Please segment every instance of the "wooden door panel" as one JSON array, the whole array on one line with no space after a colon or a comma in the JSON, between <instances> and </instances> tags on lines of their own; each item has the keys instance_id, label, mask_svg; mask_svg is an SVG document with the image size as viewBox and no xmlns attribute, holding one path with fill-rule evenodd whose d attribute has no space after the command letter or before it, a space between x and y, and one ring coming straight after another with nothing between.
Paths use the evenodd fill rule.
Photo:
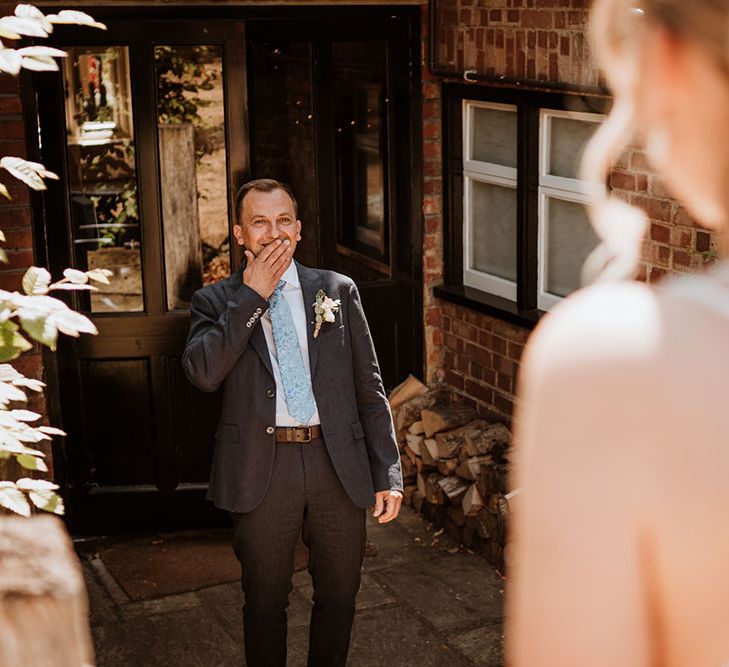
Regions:
<instances>
[{"instance_id":1,"label":"wooden door panel","mask_svg":"<svg viewBox=\"0 0 729 667\"><path fill-rule=\"evenodd\" d=\"M85 440L89 447L89 482L92 487L151 485L156 483L156 464L150 362L149 358L126 359L122 360L97 358L82 362L83 403L81 407L85 416L86 429Z\"/></svg>"}]
</instances>

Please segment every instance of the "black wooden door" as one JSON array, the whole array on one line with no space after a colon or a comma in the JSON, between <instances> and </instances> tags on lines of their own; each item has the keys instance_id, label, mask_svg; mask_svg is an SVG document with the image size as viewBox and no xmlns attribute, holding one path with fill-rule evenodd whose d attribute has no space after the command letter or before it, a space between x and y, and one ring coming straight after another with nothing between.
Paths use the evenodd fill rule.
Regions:
<instances>
[{"instance_id":1,"label":"black wooden door","mask_svg":"<svg viewBox=\"0 0 729 667\"><path fill-rule=\"evenodd\" d=\"M64 342L57 356L61 417L69 436L54 458L66 492L71 528L78 532L107 532L121 529L208 524L216 520L210 504L204 501L220 397L196 391L185 378L179 363L189 324L189 303L193 290L227 276L231 270L230 238L234 189L247 171L245 72L245 38L241 22L114 21L106 32L59 29L54 41L69 53L61 75L42 75L36 79L44 161L63 177L45 197L48 262L56 274L66 266L110 269L112 282L96 292L73 295L74 305L92 318L100 334Z\"/></svg>"},{"instance_id":2,"label":"black wooden door","mask_svg":"<svg viewBox=\"0 0 729 667\"><path fill-rule=\"evenodd\" d=\"M247 24L251 153L251 172L258 177L274 177L290 183L298 195L303 229L296 256L303 264L336 270L351 276L358 284L375 343L386 387L393 387L409 373L422 373L421 274L422 266L418 184L420 180L414 148L419 108L417 69L417 29L411 19L387 13L377 19L361 18L347 20L251 21Z\"/></svg>"},{"instance_id":3,"label":"black wooden door","mask_svg":"<svg viewBox=\"0 0 729 667\"><path fill-rule=\"evenodd\" d=\"M198 21L161 20L161 10L135 22L107 18L108 32L58 27L53 42L70 52L62 76L42 73L35 78L43 162L63 177L44 194L42 215L45 258L55 275L68 266L112 270L111 284L92 294L68 295L76 308L91 315L100 335L63 341L57 356L58 415L69 436L54 453L55 471L67 497L69 524L76 533L210 524L227 519L204 500L221 397L196 391L181 372L180 359L189 324L189 298L195 289L230 274L240 260L230 243L235 189L247 178L269 176L289 182L297 192L304 229L296 257L307 265L337 269L357 280L388 388L411 372L422 372L420 180L416 150L419 129L418 32L415 12L371 9L363 19L352 9L331 20L318 11L299 12L294 22L280 12L276 21L259 18L276 12L272 9L246 16L204 11Z\"/></svg>"}]
</instances>

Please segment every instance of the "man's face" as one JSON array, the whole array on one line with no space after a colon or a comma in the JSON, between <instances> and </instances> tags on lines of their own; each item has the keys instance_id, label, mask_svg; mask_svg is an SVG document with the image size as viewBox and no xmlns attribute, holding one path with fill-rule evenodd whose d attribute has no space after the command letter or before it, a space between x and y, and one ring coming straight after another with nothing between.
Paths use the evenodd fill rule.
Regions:
<instances>
[{"instance_id":1,"label":"man's face","mask_svg":"<svg viewBox=\"0 0 729 667\"><path fill-rule=\"evenodd\" d=\"M234 234L239 244L258 256L265 246L277 239L290 241L292 253L300 237L301 223L296 217L292 200L284 190L277 189L270 192L264 192L252 190L244 197L239 222L234 227Z\"/></svg>"}]
</instances>

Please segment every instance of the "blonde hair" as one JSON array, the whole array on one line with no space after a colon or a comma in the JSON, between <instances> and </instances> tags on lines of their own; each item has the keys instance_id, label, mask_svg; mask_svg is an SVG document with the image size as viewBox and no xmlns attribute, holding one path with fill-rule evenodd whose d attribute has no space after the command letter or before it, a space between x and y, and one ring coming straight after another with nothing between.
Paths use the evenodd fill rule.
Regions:
<instances>
[{"instance_id":1,"label":"blonde hair","mask_svg":"<svg viewBox=\"0 0 729 667\"><path fill-rule=\"evenodd\" d=\"M628 277L634 274L640 258L642 241L647 224L646 213L606 193L604 185L612 167L634 138L637 61L644 29L649 23L662 26L678 37L700 44L721 69L729 75L729 0L595 0L591 14L591 45L613 91L615 101L613 110L586 148L582 164L583 179L595 185L595 194L587 212L602 243L588 258L583 268L583 282Z\"/></svg>"}]
</instances>

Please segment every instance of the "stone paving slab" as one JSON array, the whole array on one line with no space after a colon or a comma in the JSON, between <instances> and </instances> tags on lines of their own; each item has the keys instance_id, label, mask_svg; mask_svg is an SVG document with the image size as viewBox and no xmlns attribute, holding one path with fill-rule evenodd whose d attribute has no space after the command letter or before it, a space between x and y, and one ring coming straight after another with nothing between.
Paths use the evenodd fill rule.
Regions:
<instances>
[{"instance_id":1,"label":"stone paving slab","mask_svg":"<svg viewBox=\"0 0 729 667\"><path fill-rule=\"evenodd\" d=\"M368 519L368 540L374 544L374 553L365 560L349 663L350 667L377 667L388 664L418 667L496 667L501 664L502 579L486 561L474 554L459 552L447 538L434 532L407 507L398 521L384 526ZM90 599L90 618L99 667L152 666L162 665L191 666L244 665L241 606L244 598L238 583L223 584L196 591L139 602L125 600L113 594L115 589L98 562L94 568L86 561L83 567ZM308 571L295 572L289 610L288 667L305 667L312 588Z\"/></svg>"}]
</instances>

